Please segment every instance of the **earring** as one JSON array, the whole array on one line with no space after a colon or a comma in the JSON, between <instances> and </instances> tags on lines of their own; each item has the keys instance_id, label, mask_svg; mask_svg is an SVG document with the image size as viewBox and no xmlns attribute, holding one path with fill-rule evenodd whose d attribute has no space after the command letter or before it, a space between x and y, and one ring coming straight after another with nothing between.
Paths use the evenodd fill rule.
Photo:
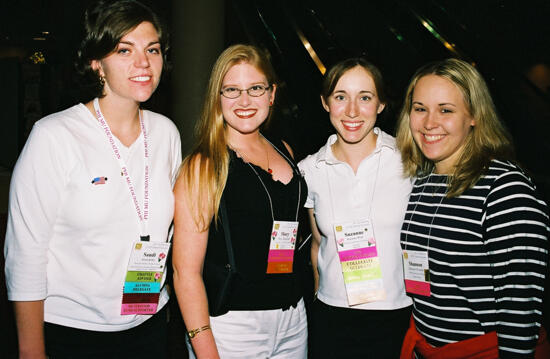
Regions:
<instances>
[{"instance_id":1,"label":"earring","mask_svg":"<svg viewBox=\"0 0 550 359\"><path fill-rule=\"evenodd\" d=\"M105 77L100 75L99 78L99 82L101 86L104 86L105 82Z\"/></svg>"},{"instance_id":2,"label":"earring","mask_svg":"<svg viewBox=\"0 0 550 359\"><path fill-rule=\"evenodd\" d=\"M273 101L271 100L270 99L269 106L272 106L273 105Z\"/></svg>"}]
</instances>

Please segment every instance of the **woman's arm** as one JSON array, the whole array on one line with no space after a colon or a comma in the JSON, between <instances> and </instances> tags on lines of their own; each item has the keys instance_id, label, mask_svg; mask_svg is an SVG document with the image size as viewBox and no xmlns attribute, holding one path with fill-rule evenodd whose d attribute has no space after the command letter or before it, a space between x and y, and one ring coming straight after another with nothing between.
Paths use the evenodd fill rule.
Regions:
<instances>
[{"instance_id":1,"label":"woman's arm","mask_svg":"<svg viewBox=\"0 0 550 359\"><path fill-rule=\"evenodd\" d=\"M494 183L486 202L485 229L484 240L488 248L488 254L493 270L493 283L496 301L496 326L499 344L499 353L501 358L532 358L541 320L542 303L546 265L548 257L548 218L545 203L539 200L531 182L520 172L512 171L500 176Z\"/></svg>"},{"instance_id":2,"label":"woman's arm","mask_svg":"<svg viewBox=\"0 0 550 359\"><path fill-rule=\"evenodd\" d=\"M174 190L175 196L175 205L173 249L174 285L179 305L187 330L193 330L210 324L207 298L202 275L202 270L207 246L208 230L202 231L197 226L186 198L189 189L181 175L176 182ZM213 335L211 330L204 330L197 334L191 341L194 350L197 358L219 358Z\"/></svg>"},{"instance_id":3,"label":"woman's arm","mask_svg":"<svg viewBox=\"0 0 550 359\"><path fill-rule=\"evenodd\" d=\"M17 326L19 357L21 359L39 359L46 358L44 339L44 303L41 299L40 301L16 302L14 303L15 315Z\"/></svg>"},{"instance_id":4,"label":"woman's arm","mask_svg":"<svg viewBox=\"0 0 550 359\"><path fill-rule=\"evenodd\" d=\"M319 274L317 266L317 260L319 248L321 240L321 236L317 226L314 214L314 209L309 208L308 212L312 234L311 253L311 261L314 277L314 289L316 293L318 291L319 281Z\"/></svg>"},{"instance_id":5,"label":"woman's arm","mask_svg":"<svg viewBox=\"0 0 550 359\"><path fill-rule=\"evenodd\" d=\"M46 128L39 122L33 128L17 162L11 179L9 199L9 213L4 252L6 260L5 264L6 282L9 300L14 302L15 315L18 337L20 358L45 358L44 323L44 300L47 295L47 255L50 239L53 235L53 229L66 181L64 166L67 162L66 149L60 144L59 139L50 128Z\"/></svg>"}]
</instances>

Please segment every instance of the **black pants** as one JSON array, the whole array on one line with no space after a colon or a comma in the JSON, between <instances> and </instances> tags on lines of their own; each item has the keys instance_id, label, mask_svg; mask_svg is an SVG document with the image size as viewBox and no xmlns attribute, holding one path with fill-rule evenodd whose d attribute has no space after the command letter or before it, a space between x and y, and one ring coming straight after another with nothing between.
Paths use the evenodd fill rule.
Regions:
<instances>
[{"instance_id":1,"label":"black pants","mask_svg":"<svg viewBox=\"0 0 550 359\"><path fill-rule=\"evenodd\" d=\"M317 299L312 306L310 322L311 359L336 359L341 358L352 359L356 358L367 359L398 359L404 336L408 328L412 306L395 310L366 310L343 308L330 306Z\"/></svg>"},{"instance_id":2,"label":"black pants","mask_svg":"<svg viewBox=\"0 0 550 359\"><path fill-rule=\"evenodd\" d=\"M115 359L130 358L135 359L148 358L163 359L167 357L167 304L161 311L137 327L122 331L114 332L103 332L78 329L49 323L45 323L45 330L46 352L50 359L105 359Z\"/></svg>"}]
</instances>

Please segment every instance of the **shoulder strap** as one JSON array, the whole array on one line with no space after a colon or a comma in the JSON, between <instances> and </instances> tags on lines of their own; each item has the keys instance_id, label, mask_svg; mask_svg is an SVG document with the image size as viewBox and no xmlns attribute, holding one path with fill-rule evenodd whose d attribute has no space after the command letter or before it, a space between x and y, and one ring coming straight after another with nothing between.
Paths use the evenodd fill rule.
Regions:
<instances>
[{"instance_id":1,"label":"shoulder strap","mask_svg":"<svg viewBox=\"0 0 550 359\"><path fill-rule=\"evenodd\" d=\"M292 170L299 176L300 176L300 171L295 161L289 152L284 144L282 139L278 139L277 141L272 141L268 138L264 136L264 137L273 147L289 164ZM281 146L280 147L274 144L274 142L279 144Z\"/></svg>"},{"instance_id":2,"label":"shoulder strap","mask_svg":"<svg viewBox=\"0 0 550 359\"><path fill-rule=\"evenodd\" d=\"M233 250L230 231L229 227L229 223L226 206L223 194L220 203L220 218L222 223L227 252L229 264L231 266L230 271L235 272L237 271Z\"/></svg>"}]
</instances>

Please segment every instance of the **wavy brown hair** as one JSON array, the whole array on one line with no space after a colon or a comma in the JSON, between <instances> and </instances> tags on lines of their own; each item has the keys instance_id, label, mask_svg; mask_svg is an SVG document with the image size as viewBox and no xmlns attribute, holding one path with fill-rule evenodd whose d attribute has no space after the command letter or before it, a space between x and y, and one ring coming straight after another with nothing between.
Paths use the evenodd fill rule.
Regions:
<instances>
[{"instance_id":1,"label":"wavy brown hair","mask_svg":"<svg viewBox=\"0 0 550 359\"><path fill-rule=\"evenodd\" d=\"M407 89L402 110L399 117L396 140L402 155L404 171L405 175L411 177L425 175L433 171L434 163L425 157L414 140L410 128L410 115L412 108L412 99L415 87L420 78L429 75L435 75L446 79L455 84L462 94L465 105L475 122L469 133L453 171L449 177L449 188L446 197L453 197L458 196L474 185L488 167L492 159L511 160L515 157L511 137L499 119L492 99L486 83L478 71L470 64L461 60L452 58L441 61L430 63L420 68L413 76Z\"/></svg>"},{"instance_id":2,"label":"wavy brown hair","mask_svg":"<svg viewBox=\"0 0 550 359\"><path fill-rule=\"evenodd\" d=\"M82 86L88 98L103 97L103 84L100 79L99 73L91 67L92 60L101 60L115 51L121 39L143 22L150 22L158 33L164 67L167 63L166 58L169 47L168 36L160 19L150 8L135 0L125 0L111 1L101 0L91 4L86 10L84 16L84 37L80 44L75 65L77 71L83 78Z\"/></svg>"}]
</instances>

